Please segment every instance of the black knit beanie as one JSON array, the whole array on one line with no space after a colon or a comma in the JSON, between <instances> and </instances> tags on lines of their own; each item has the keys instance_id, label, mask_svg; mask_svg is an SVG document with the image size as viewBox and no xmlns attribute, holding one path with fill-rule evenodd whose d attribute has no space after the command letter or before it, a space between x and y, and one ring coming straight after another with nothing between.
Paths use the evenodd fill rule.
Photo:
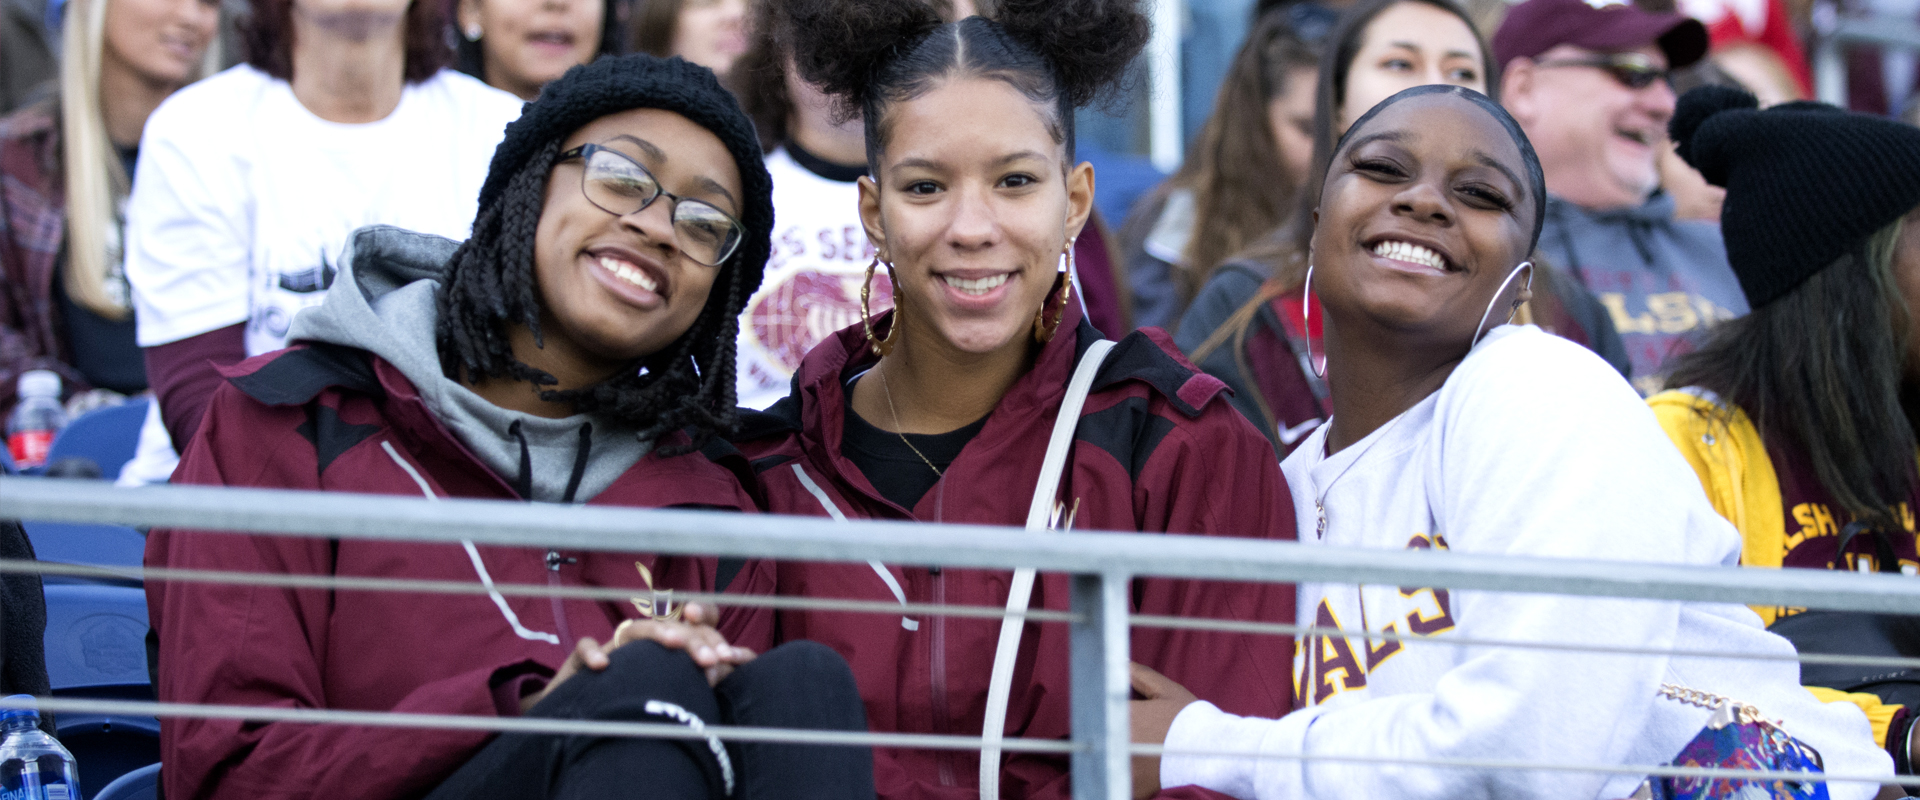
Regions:
<instances>
[{"instance_id":1,"label":"black knit beanie","mask_svg":"<svg viewBox=\"0 0 1920 800\"><path fill-rule=\"evenodd\" d=\"M1815 102L1791 102L1760 111L1755 96L1731 87L1706 85L1682 96L1669 126L1678 154L1710 183L1728 189L1720 220L1728 257L1751 306L1757 308L1784 295L1882 229L1920 206L1920 128Z\"/></svg>"},{"instance_id":2,"label":"black knit beanie","mask_svg":"<svg viewBox=\"0 0 1920 800\"><path fill-rule=\"evenodd\" d=\"M744 271L742 288L747 295L758 288L770 250L770 235L773 225L771 181L755 129L731 93L722 87L710 69L675 58L664 59L642 54L603 58L575 67L544 87L537 99L526 104L520 117L507 126L478 199L482 209L497 201L511 178L544 143L565 138L597 118L633 109L652 108L675 112L715 134L726 147L736 163L743 186L741 222L747 230L730 266Z\"/></svg>"}]
</instances>

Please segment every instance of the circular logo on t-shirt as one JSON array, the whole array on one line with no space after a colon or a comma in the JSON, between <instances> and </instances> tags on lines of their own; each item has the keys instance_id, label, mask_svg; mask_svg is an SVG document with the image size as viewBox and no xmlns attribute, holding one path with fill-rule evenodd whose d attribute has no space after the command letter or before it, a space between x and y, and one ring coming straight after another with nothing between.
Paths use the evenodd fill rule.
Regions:
<instances>
[{"instance_id":1,"label":"circular logo on t-shirt","mask_svg":"<svg viewBox=\"0 0 1920 800\"><path fill-rule=\"evenodd\" d=\"M859 293L866 274L863 267L853 272L802 271L794 273L757 299L748 311L748 332L768 358L785 367L789 374L797 370L803 358L810 349L839 330L861 322ZM877 315L892 307L891 283L883 269L873 279L870 302L872 312Z\"/></svg>"}]
</instances>

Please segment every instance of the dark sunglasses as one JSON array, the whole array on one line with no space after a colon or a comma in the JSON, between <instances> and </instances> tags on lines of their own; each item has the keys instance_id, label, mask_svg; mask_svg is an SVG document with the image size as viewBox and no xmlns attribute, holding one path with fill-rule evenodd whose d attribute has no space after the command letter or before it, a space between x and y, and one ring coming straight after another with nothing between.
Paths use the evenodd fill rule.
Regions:
<instances>
[{"instance_id":1,"label":"dark sunglasses","mask_svg":"<svg viewBox=\"0 0 1920 800\"><path fill-rule=\"evenodd\" d=\"M1603 70L1624 86L1636 90L1645 88L1657 81L1669 81L1670 71L1656 66L1651 57L1641 53L1616 53L1607 55L1536 62L1539 67L1591 67Z\"/></svg>"},{"instance_id":2,"label":"dark sunglasses","mask_svg":"<svg viewBox=\"0 0 1920 800\"><path fill-rule=\"evenodd\" d=\"M586 144L560 154L559 161L581 158L585 163L581 186L584 196L597 207L618 217L643 211L663 196L673 200L671 219L677 247L692 260L706 266L719 266L736 251L744 238L744 226L731 215L706 202L682 197L666 192L653 174L637 161L618 151L594 144Z\"/></svg>"}]
</instances>

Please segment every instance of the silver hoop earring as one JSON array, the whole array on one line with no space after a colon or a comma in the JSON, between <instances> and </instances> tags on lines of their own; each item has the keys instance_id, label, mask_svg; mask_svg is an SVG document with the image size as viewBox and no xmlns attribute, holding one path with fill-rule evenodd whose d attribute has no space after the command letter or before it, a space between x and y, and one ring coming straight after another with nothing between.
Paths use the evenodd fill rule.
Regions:
<instances>
[{"instance_id":1,"label":"silver hoop earring","mask_svg":"<svg viewBox=\"0 0 1920 800\"><path fill-rule=\"evenodd\" d=\"M1308 364L1316 378L1325 378L1325 364L1323 360L1315 358L1312 349L1311 318L1312 295L1311 290L1311 280L1313 272L1313 266L1309 264L1303 284L1303 299L1302 312L1305 335L1304 339Z\"/></svg>"},{"instance_id":2,"label":"silver hoop earring","mask_svg":"<svg viewBox=\"0 0 1920 800\"><path fill-rule=\"evenodd\" d=\"M1530 291L1534 267L1531 261L1524 261L1518 265L1510 273L1490 300L1489 304L1480 321L1470 349L1477 346L1487 333L1486 324L1493 308L1513 279L1524 269L1527 273L1527 279L1524 290ZM1518 306L1517 301L1510 310L1507 322L1510 322Z\"/></svg>"}]
</instances>

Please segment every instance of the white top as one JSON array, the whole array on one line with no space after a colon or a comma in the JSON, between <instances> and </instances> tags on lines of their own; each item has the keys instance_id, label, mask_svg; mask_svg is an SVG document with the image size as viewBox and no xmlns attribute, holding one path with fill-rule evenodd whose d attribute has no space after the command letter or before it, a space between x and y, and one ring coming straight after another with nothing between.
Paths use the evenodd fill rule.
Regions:
<instances>
[{"instance_id":1,"label":"white top","mask_svg":"<svg viewBox=\"0 0 1920 800\"><path fill-rule=\"evenodd\" d=\"M1699 482L1632 388L1592 352L1532 327L1504 326L1493 331L1434 394L1359 442L1325 458L1325 425L1283 462L1305 544L1395 549L1433 547L1467 553L1732 566L1741 550L1738 533L1711 509ZM1822 705L1800 686L1794 662L1629 656L1322 636L1301 645L1294 670L1304 708L1277 720L1237 717L1199 701L1178 714L1165 743L1170 747L1291 754L1633 765L1665 764L1701 730L1710 712L1657 696L1664 682L1749 702L1821 753L1835 773L1891 775L1891 758L1875 744L1864 713L1851 704ZM1311 583L1299 586L1298 624L1460 638L1776 654L1794 652L1745 606ZM1626 798L1645 776L1465 769L1392 769L1370 764L1167 756L1162 763L1163 785L1196 784L1242 798ZM1870 798L1879 790L1868 784L1833 784L1832 798ZM1325 539L1316 538L1316 497L1325 496Z\"/></svg>"},{"instance_id":2,"label":"white top","mask_svg":"<svg viewBox=\"0 0 1920 800\"><path fill-rule=\"evenodd\" d=\"M768 154L765 162L772 178L772 198L776 226L763 281L742 312L737 354L738 402L743 407L763 409L789 394L791 379L807 352L837 331L860 322L860 288L874 253L859 216L857 183L831 180L802 167L782 146ZM891 308L891 289L883 266L874 279L871 306L875 314Z\"/></svg>"},{"instance_id":3,"label":"white top","mask_svg":"<svg viewBox=\"0 0 1920 800\"><path fill-rule=\"evenodd\" d=\"M404 88L397 108L383 120L362 124L336 124L315 116L296 99L289 83L242 64L174 93L148 119L128 213L126 271L133 292L140 345L157 346L245 321L249 356L283 347L294 313L319 303L336 272L337 257L352 229L381 222L458 239L467 238L489 162L508 122L519 116L521 101L451 69Z\"/></svg>"}]
</instances>

